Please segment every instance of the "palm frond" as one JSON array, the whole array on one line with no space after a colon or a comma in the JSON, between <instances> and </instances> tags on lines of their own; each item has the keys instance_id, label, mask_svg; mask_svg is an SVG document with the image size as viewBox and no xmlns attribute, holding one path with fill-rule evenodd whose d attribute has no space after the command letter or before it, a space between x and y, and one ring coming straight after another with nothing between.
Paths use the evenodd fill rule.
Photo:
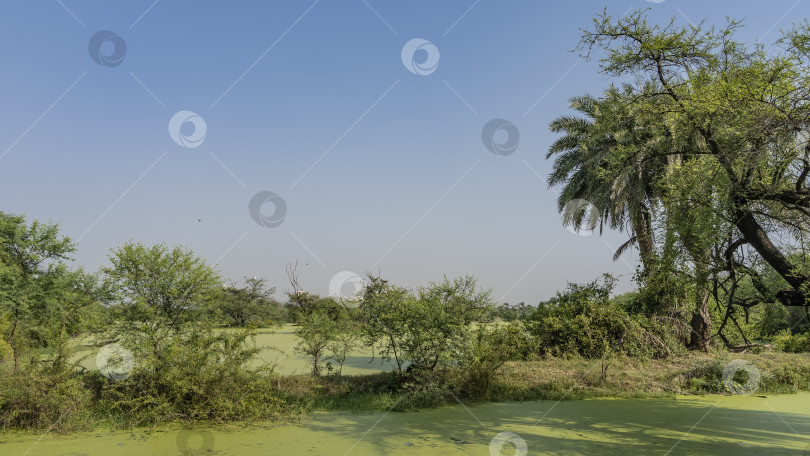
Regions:
<instances>
[{"instance_id":1,"label":"palm frond","mask_svg":"<svg viewBox=\"0 0 810 456\"><path fill-rule=\"evenodd\" d=\"M633 235L633 236L621 245L616 251L613 256L613 261L617 261L624 252L634 245L637 240L637 236Z\"/></svg>"}]
</instances>

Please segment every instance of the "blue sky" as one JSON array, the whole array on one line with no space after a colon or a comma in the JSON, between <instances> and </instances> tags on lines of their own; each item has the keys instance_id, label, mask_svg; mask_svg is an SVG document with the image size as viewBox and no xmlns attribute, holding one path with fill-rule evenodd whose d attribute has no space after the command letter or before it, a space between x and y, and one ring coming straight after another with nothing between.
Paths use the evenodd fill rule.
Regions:
<instances>
[{"instance_id":1,"label":"blue sky","mask_svg":"<svg viewBox=\"0 0 810 456\"><path fill-rule=\"evenodd\" d=\"M588 92L597 94L611 82L596 65L569 52L604 2L479 1L395 2L377 0L252 2L134 1L86 2L65 0L36 2L3 2L0 17L0 121L0 210L61 223L64 232L80 244L76 262L93 271L105 263L110 249L128 240L185 245L218 266L226 278L260 275L281 291L287 288L285 264L298 258L303 286L326 295L330 279L339 271L379 272L393 282L413 287L448 276L472 273L501 301L537 303L570 281L583 283L606 271L621 276L621 290L632 289L633 253L614 263L611 252L627 238L624 232L579 237L565 229L555 208L555 193L544 184L551 165L543 158L554 137L546 128L552 119L568 112L568 97ZM740 40L773 42L781 29L810 15L810 2L665 1L658 3L639 0L609 2L608 11L620 16L632 8L651 8L651 20L723 24L725 16L744 19ZM515 153L500 156L487 150L481 136L484 125L496 118L508 120L520 133ZM87 49L93 35L106 29L127 43L123 61L113 67L96 63ZM440 52L437 67L415 75L402 63L402 47L415 37L430 42ZM193 148L173 141L168 120L181 111L191 111L205 122L205 138ZM274 227L261 226L249 214L250 198L262 191L275 193L286 202L283 221L271 203L261 206L264 215L282 221ZM95 55L110 55L115 45L107 41ZM190 136L194 130L187 122L174 137ZM424 49L415 55L417 65L426 57Z\"/></svg>"}]
</instances>

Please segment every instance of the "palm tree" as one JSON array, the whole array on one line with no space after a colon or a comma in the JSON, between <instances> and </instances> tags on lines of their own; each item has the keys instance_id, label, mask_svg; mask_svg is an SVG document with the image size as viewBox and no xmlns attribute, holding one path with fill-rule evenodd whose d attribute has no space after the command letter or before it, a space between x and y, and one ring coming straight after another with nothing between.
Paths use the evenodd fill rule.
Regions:
<instances>
[{"instance_id":1,"label":"palm tree","mask_svg":"<svg viewBox=\"0 0 810 456\"><path fill-rule=\"evenodd\" d=\"M601 100L588 95L570 98L570 107L585 116L560 116L549 125L552 132L565 134L552 144L546 158L556 157L548 182L549 187L560 184L562 188L557 204L565 222L580 228L585 214L580 205L571 203L577 200L585 200L591 203L598 214L600 235L606 223L611 228L626 229L631 237L618 248L614 255L614 261L632 245L638 247L644 273L648 272L655 257L651 212L656 200L655 182L661 171L660 160L641 160L637 149L647 147L653 136L646 126L633 114L631 105L625 101L628 97L617 89L611 88Z\"/></svg>"},{"instance_id":2,"label":"palm tree","mask_svg":"<svg viewBox=\"0 0 810 456\"><path fill-rule=\"evenodd\" d=\"M557 202L564 221L581 227L584 215L579 204L572 205L571 201L586 200L592 203L599 215L600 234L606 224L611 228L626 229L631 237L618 248L614 255L614 260L634 244L639 250L644 276L648 285L658 280L652 277L653 265L658 260L653 237L653 210L657 207L666 213L666 246L675 234L695 265L696 303L691 324L692 332L690 347L707 350L711 326L708 308L708 269L706 240L697 240L690 226L703 221L694 219L695 211L687 211L691 218L672 225L669 217L680 208L665 202L667 177L680 161L693 160L675 152L688 145L675 145L666 122L661 117L642 114L637 109L639 96L626 86L622 91L612 87L599 99L587 95L570 99L571 107L584 116L561 116L550 124L551 131L565 134L552 144L546 158L556 157L548 182L549 186L561 184L562 189ZM657 88L650 84L641 89L640 93L655 93ZM652 109L647 105L644 112L667 112L664 106ZM712 193L710 182L706 190L709 200Z\"/></svg>"}]
</instances>

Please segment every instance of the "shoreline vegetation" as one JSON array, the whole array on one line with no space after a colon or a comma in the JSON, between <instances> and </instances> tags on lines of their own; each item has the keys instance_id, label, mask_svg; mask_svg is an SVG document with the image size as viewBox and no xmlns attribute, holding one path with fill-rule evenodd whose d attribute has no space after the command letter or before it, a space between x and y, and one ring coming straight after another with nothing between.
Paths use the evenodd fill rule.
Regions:
<instances>
[{"instance_id":1,"label":"shoreline vegetation","mask_svg":"<svg viewBox=\"0 0 810 456\"><path fill-rule=\"evenodd\" d=\"M664 359L645 359L623 356L613 357L604 374L602 362L579 357L541 359L529 361L509 361L503 365L485 394L477 396L431 381L401 378L394 372L342 376L334 374L315 377L307 374L265 376L254 379L252 384L240 385L245 391L257 386L270 394L265 399L263 412L198 419L178 416L147 419L116 416L100 402L83 396L80 414L75 409L51 402L59 417L53 422L0 428L1 433L20 435L45 431L60 434L104 429L121 430L138 428L157 429L186 426L191 422L198 426L264 426L272 422L304 422L317 412L359 414L390 411L402 412L461 404L538 401L577 400L597 398L676 399L683 396L744 395L763 397L810 391L810 355L763 350L759 353L733 353L719 350L711 354L686 354ZM724 377L724 369L734 361L755 367L748 372L758 377L757 385L749 390L734 390L736 384ZM100 381L97 374L88 372L86 381ZM47 398L55 393L44 389L39 391ZM453 376L452 367L445 375Z\"/></svg>"},{"instance_id":2,"label":"shoreline vegetation","mask_svg":"<svg viewBox=\"0 0 810 456\"><path fill-rule=\"evenodd\" d=\"M262 277L228 282L211 263L183 246L146 245L132 240L111 249L108 263L92 274L70 264L78 246L56 225L0 211L0 428L65 433L103 426L124 429L179 423L249 423L302 420L315 411L407 411L466 401L523 401L612 397L655 398L702 394L787 394L810 390L810 260L806 242L810 229L810 21L792 25L775 44L775 53L732 40L741 25L731 19L724 28L649 24L644 9L620 17L598 14L577 49L586 57L600 51L602 72L627 83L571 99L574 114L557 117L549 127L561 136L550 146L547 158L555 158L548 184L562 186L557 204L564 223L577 232L606 228L625 231L630 237L615 253L614 260L630 249L637 249L636 292L614 295L615 279L608 274L587 284L569 283L552 298L534 305L497 303L472 275L447 278L409 289L375 274L349 277L326 297L309 292L294 262L287 266L288 289L280 301ZM256 366L257 357L266 347L255 343L256 328L295 324L293 352L305 359L309 375L282 375L273 364ZM391 372L352 376L343 374L358 349L368 350L391 366ZM74 363L79 337L95 341L97 369L82 369ZM357 286L347 297L342 285Z\"/></svg>"},{"instance_id":3,"label":"shoreline vegetation","mask_svg":"<svg viewBox=\"0 0 810 456\"><path fill-rule=\"evenodd\" d=\"M449 390L426 394L423 390L397 392L392 388L391 373L344 377L328 376L324 377L298 376L284 377L279 380L282 389L313 404L314 410L363 412L392 410L397 411L456 404L458 400L477 402L493 402L551 400L576 400L594 398L670 398L693 395L735 395L723 381L723 370L732 360L744 360L756 368L761 379L756 388L742 393L758 396L777 394L793 394L810 390L810 356L772 352L756 354L737 354L724 352L713 355L690 355L662 360L644 360L626 357L612 359L606 378L602 376L600 363L581 358L528 361L514 361L506 363L485 396L471 397L456 394Z\"/></svg>"}]
</instances>

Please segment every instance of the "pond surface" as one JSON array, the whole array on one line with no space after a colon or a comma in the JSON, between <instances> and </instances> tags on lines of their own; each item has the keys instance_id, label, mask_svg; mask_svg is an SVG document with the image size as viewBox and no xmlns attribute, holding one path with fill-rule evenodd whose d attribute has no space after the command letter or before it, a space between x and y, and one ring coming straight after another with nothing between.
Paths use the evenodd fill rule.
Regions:
<instances>
[{"instance_id":1,"label":"pond surface","mask_svg":"<svg viewBox=\"0 0 810 456\"><path fill-rule=\"evenodd\" d=\"M299 424L238 427L197 428L150 432L146 430L114 431L101 430L68 436L0 434L0 455L122 456L127 455L412 455L422 454L461 455L521 454L610 455L751 455L766 454L803 456L810 455L810 392L794 395L770 396L726 396L680 397L676 399L596 399L557 402L553 401L459 405L408 413L384 412L362 415L327 413L316 414ZM498 452L498 443L511 439L512 443L505 443Z\"/></svg>"},{"instance_id":2,"label":"pond surface","mask_svg":"<svg viewBox=\"0 0 810 456\"><path fill-rule=\"evenodd\" d=\"M311 372L311 365L307 358L293 351L298 340L294 332L298 328L290 323L273 329L259 329L255 337L256 346L262 349L252 367L256 367L262 364L275 364L277 372L284 375L305 374ZM355 375L368 374L395 369L395 363L382 360L379 356L375 357L369 348L362 346L351 352L345 361L343 375ZM74 358L75 362L89 370L97 369L95 357L98 352L99 348L95 347L82 347ZM89 344L93 340L89 339L82 339L80 343Z\"/></svg>"}]
</instances>

